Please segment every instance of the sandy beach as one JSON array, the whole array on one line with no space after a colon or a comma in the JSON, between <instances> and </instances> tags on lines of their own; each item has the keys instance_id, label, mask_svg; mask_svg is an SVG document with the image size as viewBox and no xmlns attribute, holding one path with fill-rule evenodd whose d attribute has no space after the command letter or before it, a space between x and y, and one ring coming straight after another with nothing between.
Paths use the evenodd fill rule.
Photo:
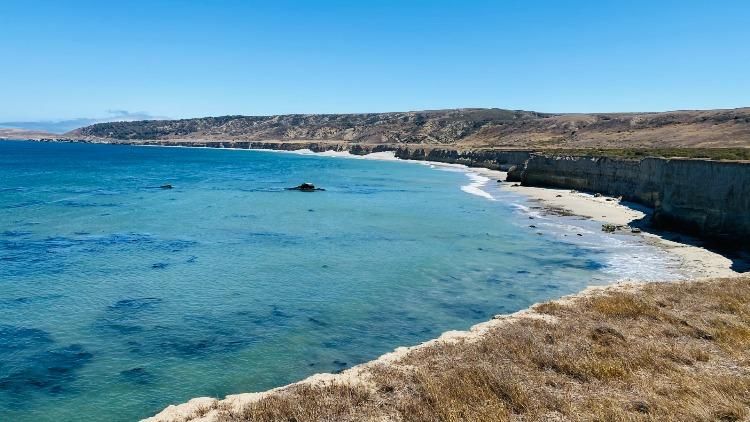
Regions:
<instances>
[{"instance_id":1,"label":"sandy beach","mask_svg":"<svg viewBox=\"0 0 750 422\"><path fill-rule=\"evenodd\" d=\"M619 226L627 226L636 221L646 217L650 210L639 205L620 201L616 198L605 196L596 197L592 194L561 189L522 186L515 183L503 183L501 188L524 195L538 201L550 212L562 212L591 219L606 224L611 224ZM684 235L680 236L682 242L671 240L666 235L654 234L645 232L635 233L626 230L615 232L611 235L635 235L642 236L648 242L673 254L680 258L682 262L680 270L688 278L719 277L730 277L740 275L735 271L731 269L732 261L725 257L700 246L693 245L697 240ZM506 175L503 171L490 173L503 181Z\"/></svg>"},{"instance_id":2,"label":"sandy beach","mask_svg":"<svg viewBox=\"0 0 750 422\"><path fill-rule=\"evenodd\" d=\"M498 183L501 189L525 196L539 203L547 213L553 214L575 216L617 226L628 226L611 234L614 236L640 236L648 243L670 253L681 261L679 271L687 279L711 277L733 277L740 274L732 269L733 261L700 245L700 241L689 236L666 232L651 233L644 231L633 233L628 227L635 222L648 216L653 211L647 207L628 202L623 202L618 198L564 189L525 186L514 182L506 182L507 172L482 168L468 167L463 165L434 162L421 162L436 167L461 169L469 173L485 177L489 180L485 183ZM482 184L474 182L467 188L478 191L471 194L492 198L481 189ZM380 152L376 159L389 159Z\"/></svg>"}]
</instances>

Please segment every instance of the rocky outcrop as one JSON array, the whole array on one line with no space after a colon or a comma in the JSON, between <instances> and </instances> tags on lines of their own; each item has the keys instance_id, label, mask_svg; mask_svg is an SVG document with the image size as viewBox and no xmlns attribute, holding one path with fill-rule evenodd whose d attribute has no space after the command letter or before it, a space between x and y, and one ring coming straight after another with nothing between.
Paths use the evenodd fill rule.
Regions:
<instances>
[{"instance_id":1,"label":"rocky outcrop","mask_svg":"<svg viewBox=\"0 0 750 422\"><path fill-rule=\"evenodd\" d=\"M691 159L646 158L639 160L618 159L602 157L551 156L533 153L523 166L520 178L523 185L566 188L605 193L654 208L653 224L664 228L696 234L703 237L732 242L746 248L750 248L750 162L732 162Z\"/></svg>"},{"instance_id":2,"label":"rocky outcrop","mask_svg":"<svg viewBox=\"0 0 750 422\"><path fill-rule=\"evenodd\" d=\"M323 191L326 189L320 188L316 188L314 184L305 182L295 187L287 188L287 190L293 190L305 192Z\"/></svg>"}]
</instances>

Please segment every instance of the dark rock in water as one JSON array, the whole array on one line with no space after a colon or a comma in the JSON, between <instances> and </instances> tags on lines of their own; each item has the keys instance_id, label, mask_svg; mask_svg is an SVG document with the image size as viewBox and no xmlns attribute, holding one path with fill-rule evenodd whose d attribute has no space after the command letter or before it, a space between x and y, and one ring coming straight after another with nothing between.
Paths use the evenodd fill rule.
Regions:
<instances>
[{"instance_id":1,"label":"dark rock in water","mask_svg":"<svg viewBox=\"0 0 750 422\"><path fill-rule=\"evenodd\" d=\"M54 343L54 341L49 333L40 329L23 327L8 325L0 325L0 369L4 363L8 363L13 358L19 358L27 351L32 353Z\"/></svg>"},{"instance_id":2,"label":"dark rock in water","mask_svg":"<svg viewBox=\"0 0 750 422\"><path fill-rule=\"evenodd\" d=\"M161 189L171 189L174 187L170 184L165 184L160 186Z\"/></svg>"},{"instance_id":3,"label":"dark rock in water","mask_svg":"<svg viewBox=\"0 0 750 422\"><path fill-rule=\"evenodd\" d=\"M144 368L140 367L130 369L126 370L120 372L120 376L125 380L136 384L143 385L149 384L153 382L154 376Z\"/></svg>"},{"instance_id":4,"label":"dark rock in water","mask_svg":"<svg viewBox=\"0 0 750 422\"><path fill-rule=\"evenodd\" d=\"M76 379L78 370L84 366L92 359L93 355L85 350L82 346L74 344L67 347L41 351L20 361L15 362L13 366L8 367L9 371L5 372L0 377L0 391L9 392L15 395L28 395L43 392L54 395L63 392L68 385Z\"/></svg>"},{"instance_id":5,"label":"dark rock in water","mask_svg":"<svg viewBox=\"0 0 750 422\"><path fill-rule=\"evenodd\" d=\"M296 190L306 192L318 191L322 191L326 190L321 188L317 188L311 183L303 183L298 186L291 188L287 188L287 190Z\"/></svg>"},{"instance_id":6,"label":"dark rock in water","mask_svg":"<svg viewBox=\"0 0 750 422\"><path fill-rule=\"evenodd\" d=\"M323 327L328 327L329 325L329 324L325 322L312 317L308 317L308 321L318 326Z\"/></svg>"},{"instance_id":7,"label":"dark rock in water","mask_svg":"<svg viewBox=\"0 0 750 422\"><path fill-rule=\"evenodd\" d=\"M613 224L603 224L602 227L602 231L610 233L615 232L618 228L618 226Z\"/></svg>"},{"instance_id":8,"label":"dark rock in water","mask_svg":"<svg viewBox=\"0 0 750 422\"><path fill-rule=\"evenodd\" d=\"M141 298L125 299L118 301L112 305L108 306L107 310L110 312L121 312L130 313L146 309L150 309L163 302L162 299L154 297L145 297Z\"/></svg>"},{"instance_id":9,"label":"dark rock in water","mask_svg":"<svg viewBox=\"0 0 750 422\"><path fill-rule=\"evenodd\" d=\"M169 264L168 263L164 263L160 262L158 263L152 264L151 268L156 269L162 269L166 268Z\"/></svg>"}]
</instances>

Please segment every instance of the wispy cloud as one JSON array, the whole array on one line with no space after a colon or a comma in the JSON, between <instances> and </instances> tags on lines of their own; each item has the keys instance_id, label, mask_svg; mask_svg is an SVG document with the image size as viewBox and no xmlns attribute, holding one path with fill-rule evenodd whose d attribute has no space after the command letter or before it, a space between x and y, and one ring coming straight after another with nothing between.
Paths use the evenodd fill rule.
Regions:
<instances>
[{"instance_id":1,"label":"wispy cloud","mask_svg":"<svg viewBox=\"0 0 750 422\"><path fill-rule=\"evenodd\" d=\"M14 128L27 130L40 131L58 134L64 133L82 127L97 123L118 121L153 120L166 119L166 117L153 115L147 112L138 111L132 112L125 110L112 109L106 111L107 116L95 118L78 118L62 120L26 121L4 122L0 122L0 128Z\"/></svg>"}]
</instances>

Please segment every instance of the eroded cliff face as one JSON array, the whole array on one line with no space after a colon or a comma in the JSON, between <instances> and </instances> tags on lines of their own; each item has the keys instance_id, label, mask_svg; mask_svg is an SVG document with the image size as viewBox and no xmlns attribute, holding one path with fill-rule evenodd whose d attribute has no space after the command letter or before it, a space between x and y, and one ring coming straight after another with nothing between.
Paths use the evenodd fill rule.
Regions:
<instances>
[{"instance_id":1,"label":"eroded cliff face","mask_svg":"<svg viewBox=\"0 0 750 422\"><path fill-rule=\"evenodd\" d=\"M708 238L730 241L746 248L750 247L750 163L687 159L646 158L641 160L616 159L601 157L567 157L538 155L534 154L524 164L520 174L520 180L524 185L567 188L605 193L649 206L654 208L653 223L657 226L692 233Z\"/></svg>"},{"instance_id":2,"label":"eroded cliff face","mask_svg":"<svg viewBox=\"0 0 750 422\"><path fill-rule=\"evenodd\" d=\"M456 164L462 164L471 167L481 167L496 170L506 171L514 165L519 165L527 161L531 155L531 151L508 151L486 150L476 150L460 151L448 149L426 149L399 148L395 150L397 158L416 160L423 160Z\"/></svg>"},{"instance_id":3,"label":"eroded cliff face","mask_svg":"<svg viewBox=\"0 0 750 422\"><path fill-rule=\"evenodd\" d=\"M452 149L427 147L408 147L401 144L380 144L376 145L327 142L260 142L238 141L129 141L111 142L132 145L149 145L217 148L262 149L290 151L308 149L314 152L337 151L347 151L355 155L365 155L370 153L392 151L397 158L410 160L431 161L455 164L461 164L473 167L479 167L507 171L511 166L523 164L531 155L531 151L513 150L508 151L488 150L468 150L464 151Z\"/></svg>"}]
</instances>

